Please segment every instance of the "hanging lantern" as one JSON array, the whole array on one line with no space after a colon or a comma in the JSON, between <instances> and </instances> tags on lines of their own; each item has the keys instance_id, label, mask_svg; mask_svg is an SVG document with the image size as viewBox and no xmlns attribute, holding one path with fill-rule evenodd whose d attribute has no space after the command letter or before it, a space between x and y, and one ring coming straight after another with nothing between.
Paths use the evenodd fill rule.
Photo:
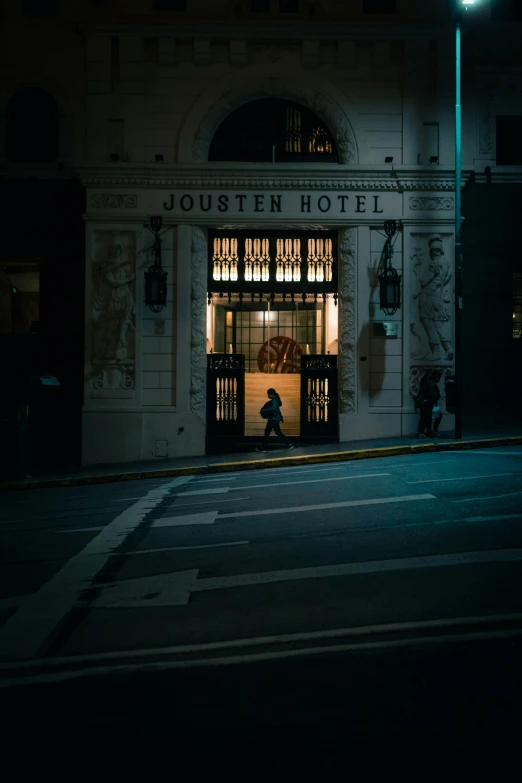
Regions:
<instances>
[{"instance_id":1,"label":"hanging lantern","mask_svg":"<svg viewBox=\"0 0 522 783\"><path fill-rule=\"evenodd\" d=\"M402 276L397 273L392 264L393 252L392 240L397 232L397 225L396 221L385 221L384 227L387 238L384 248L384 272L379 276L380 290L380 307L386 315L393 315L401 307L401 284Z\"/></svg>"},{"instance_id":2,"label":"hanging lantern","mask_svg":"<svg viewBox=\"0 0 522 783\"><path fill-rule=\"evenodd\" d=\"M159 233L162 227L163 221L161 216L154 216L150 218L150 228L154 235L154 242L153 246L154 262L145 273L145 303L153 312L158 313L166 306L167 298L167 271L163 269L161 255L161 240Z\"/></svg>"}]
</instances>

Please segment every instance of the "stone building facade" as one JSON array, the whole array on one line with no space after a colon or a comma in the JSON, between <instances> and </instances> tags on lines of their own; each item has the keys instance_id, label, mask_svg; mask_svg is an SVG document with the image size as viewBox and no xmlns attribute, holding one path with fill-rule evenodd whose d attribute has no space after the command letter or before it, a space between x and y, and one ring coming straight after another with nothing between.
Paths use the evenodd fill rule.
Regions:
<instances>
[{"instance_id":1,"label":"stone building facade","mask_svg":"<svg viewBox=\"0 0 522 783\"><path fill-rule=\"evenodd\" d=\"M11 162L4 144L4 181L29 176L79 179L85 189L85 289L73 292L85 306L83 357L82 464L89 464L205 454L208 410L207 359L210 352L228 351L226 341L217 346L209 308L222 307L217 291L209 298L209 270L214 232L250 232L253 238L271 232L283 239L322 231L335 238L338 291L323 301L321 348L315 352L338 356L338 438L343 441L413 433L417 422L413 399L423 373L438 368L444 377L454 369L454 22L445 2L370 3L304 0L298 3L187 0L186 4L148 1L92 3L58 4L57 17L20 15L20 2L8 3L11 34L3 65L7 77L2 98L5 141L13 97L26 86L39 86L53 96L58 109L59 151L53 160L39 165ZM515 34L498 21L503 53L483 48L492 26L490 5L485 1L465 27L463 160L465 184L484 188L494 179L515 188L522 178L520 165L496 165L496 115L522 116L521 65ZM317 159L260 161L210 160L212 143L223 124L238 109L262 101L277 100L310 112L331 132L337 154L335 161ZM399 222L392 263L402 278L402 306L390 316L380 310L378 277L382 269L385 219ZM152 262L151 216L162 216L162 259L167 275L167 305L157 314L145 305L144 272ZM443 429L452 429L452 416L446 413ZM269 307L268 295L256 309Z\"/></svg>"}]
</instances>

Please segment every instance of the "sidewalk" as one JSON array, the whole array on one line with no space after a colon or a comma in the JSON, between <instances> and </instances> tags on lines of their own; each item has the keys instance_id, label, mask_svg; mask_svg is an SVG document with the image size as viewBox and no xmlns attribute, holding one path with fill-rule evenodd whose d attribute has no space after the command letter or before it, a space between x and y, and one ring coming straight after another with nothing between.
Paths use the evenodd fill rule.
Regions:
<instances>
[{"instance_id":1,"label":"sidewalk","mask_svg":"<svg viewBox=\"0 0 522 783\"><path fill-rule=\"evenodd\" d=\"M96 484L133 480L176 477L186 475L202 475L250 470L347 461L389 456L479 448L490 448L498 446L522 446L522 426L489 428L466 433L461 440L455 440L450 432L437 439L409 437L399 437L363 440L312 446L298 446L290 452L275 448L262 456L254 452L180 458L94 466L58 473L0 483L0 491Z\"/></svg>"}]
</instances>

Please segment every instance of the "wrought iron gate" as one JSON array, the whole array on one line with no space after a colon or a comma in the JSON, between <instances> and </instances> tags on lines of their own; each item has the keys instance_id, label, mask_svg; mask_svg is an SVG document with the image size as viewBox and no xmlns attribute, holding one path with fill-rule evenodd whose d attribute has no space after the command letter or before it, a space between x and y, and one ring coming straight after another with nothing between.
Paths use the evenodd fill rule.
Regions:
<instances>
[{"instance_id":1,"label":"wrought iron gate","mask_svg":"<svg viewBox=\"0 0 522 783\"><path fill-rule=\"evenodd\" d=\"M321 440L336 440L338 436L338 383L337 356L327 355L306 355L301 357L301 436Z\"/></svg>"},{"instance_id":2,"label":"wrought iron gate","mask_svg":"<svg viewBox=\"0 0 522 783\"><path fill-rule=\"evenodd\" d=\"M222 451L224 442L229 441L235 441L244 435L245 405L245 358L243 354L214 354L207 355L207 426L206 447L207 453Z\"/></svg>"}]
</instances>

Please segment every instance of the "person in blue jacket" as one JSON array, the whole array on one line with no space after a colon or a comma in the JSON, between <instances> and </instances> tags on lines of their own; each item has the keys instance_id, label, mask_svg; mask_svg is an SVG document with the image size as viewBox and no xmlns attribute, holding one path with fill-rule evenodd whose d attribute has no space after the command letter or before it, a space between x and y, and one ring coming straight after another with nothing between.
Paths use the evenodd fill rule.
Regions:
<instances>
[{"instance_id":1,"label":"person in blue jacket","mask_svg":"<svg viewBox=\"0 0 522 783\"><path fill-rule=\"evenodd\" d=\"M266 452L270 433L273 429L278 438L286 445L286 450L290 450L294 448L287 437L282 431L280 425L283 420L281 412L282 401L275 389L271 388L267 390L268 401L263 406L260 412L261 416L267 420L262 446L255 450L261 452Z\"/></svg>"}]
</instances>

